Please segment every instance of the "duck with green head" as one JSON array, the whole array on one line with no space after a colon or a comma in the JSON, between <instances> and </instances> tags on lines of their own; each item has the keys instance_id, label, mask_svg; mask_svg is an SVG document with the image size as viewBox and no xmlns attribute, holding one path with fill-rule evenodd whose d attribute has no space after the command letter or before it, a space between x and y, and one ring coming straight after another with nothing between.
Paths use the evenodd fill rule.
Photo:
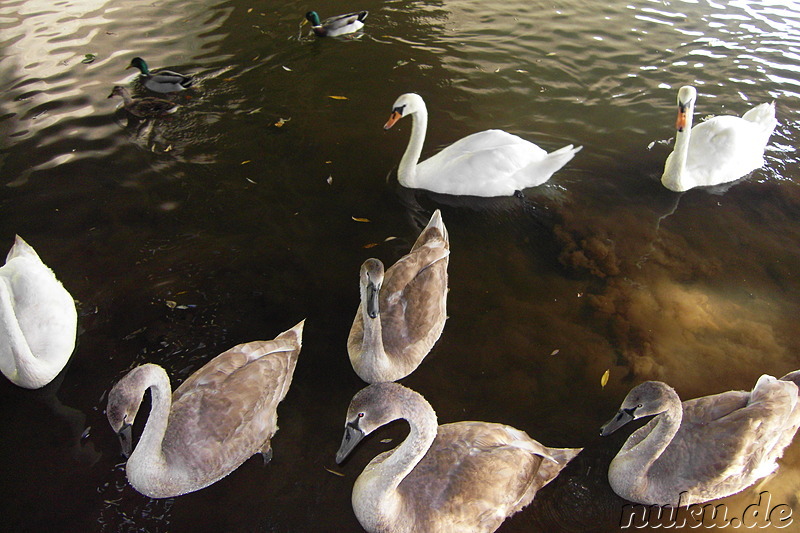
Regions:
<instances>
[{"instance_id":1,"label":"duck with green head","mask_svg":"<svg viewBox=\"0 0 800 533\"><path fill-rule=\"evenodd\" d=\"M319 15L314 11L309 11L306 15L306 19L312 24L312 29L316 35L321 37L328 36L338 36L356 32L365 26L363 22L369 13L366 10L333 17L320 21Z\"/></svg>"},{"instance_id":2,"label":"duck with green head","mask_svg":"<svg viewBox=\"0 0 800 533\"><path fill-rule=\"evenodd\" d=\"M126 68L137 68L141 71L140 79L144 86L151 91L159 93L167 93L181 91L191 87L194 81L193 77L168 70L159 70L155 72L151 72L147 64L143 58L139 57L134 57Z\"/></svg>"}]
</instances>

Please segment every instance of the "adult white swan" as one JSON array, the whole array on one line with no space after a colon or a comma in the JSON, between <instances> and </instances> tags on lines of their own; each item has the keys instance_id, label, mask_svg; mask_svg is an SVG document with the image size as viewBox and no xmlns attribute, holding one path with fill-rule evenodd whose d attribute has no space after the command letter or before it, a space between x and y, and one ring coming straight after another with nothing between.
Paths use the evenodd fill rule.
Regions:
<instances>
[{"instance_id":1,"label":"adult white swan","mask_svg":"<svg viewBox=\"0 0 800 533\"><path fill-rule=\"evenodd\" d=\"M699 186L712 186L737 180L764 164L763 154L770 136L777 125L774 102L759 104L740 117L727 115L714 117L704 121L692 128L692 121L697 92L693 86L683 86L678 91L678 116L676 126L677 130L674 149L667 159L661 180L663 185L672 191L681 192Z\"/></svg>"},{"instance_id":2,"label":"adult white swan","mask_svg":"<svg viewBox=\"0 0 800 533\"><path fill-rule=\"evenodd\" d=\"M631 420L654 415L650 422L632 433L610 465L608 476L613 491L630 501L650 505L691 505L737 493L775 470L786 446L790 444L800 424L800 401L798 397L800 371L795 371L779 379L766 375L759 378L752 391L731 391L682 402L674 389L662 382L652 381L645 382L632 389L625 398L617 415L601 428L601 435L608 435Z\"/></svg>"},{"instance_id":3,"label":"adult white swan","mask_svg":"<svg viewBox=\"0 0 800 533\"><path fill-rule=\"evenodd\" d=\"M488 130L472 134L450 145L425 161L418 163L426 134L428 114L423 98L414 93L402 94L395 102L391 115L383 129L389 129L402 117L412 115L412 129L410 141L398 167L398 181L405 187L426 189L438 193L487 197L512 195L517 191L542 184L569 161L582 147L566 146L551 153L546 152L536 145L517 136L501 130Z\"/></svg>"},{"instance_id":4,"label":"adult white swan","mask_svg":"<svg viewBox=\"0 0 800 533\"><path fill-rule=\"evenodd\" d=\"M398 419L408 420L410 433L399 446L374 458L355 481L352 494L352 505L357 518L366 531L373 533L486 533L495 531L505 519L530 503L539 489L551 481L582 449L559 449L545 447L522 431L503 424L473 421L437 425L437 417L432 407L419 393L395 383L378 383L366 387L354 396L348 409L344 436L335 461L340 464L364 437L381 426Z\"/></svg>"},{"instance_id":5,"label":"adult white swan","mask_svg":"<svg viewBox=\"0 0 800 533\"><path fill-rule=\"evenodd\" d=\"M238 345L215 357L194 373L172 393L168 375L162 367L150 363L135 367L110 390L106 415L112 428L120 437L124 455L129 455L126 467L128 481L139 492L153 498L166 498L180 495L207 487L229 474L255 453L261 453L267 462L272 456L271 439L277 430L277 406L284 398L290 385L302 342L303 321L269 341L256 341ZM151 410L140 439L132 454L131 428L147 388L151 390Z\"/></svg>"},{"instance_id":6,"label":"adult white swan","mask_svg":"<svg viewBox=\"0 0 800 533\"><path fill-rule=\"evenodd\" d=\"M17 235L15 242L8 254L5 265L0 268L0 369L7 378L18 386L31 389L39 388L51 382L65 366L75 347L77 324L77 315L74 300L48 267L43 263L33 248Z\"/></svg>"}]
</instances>

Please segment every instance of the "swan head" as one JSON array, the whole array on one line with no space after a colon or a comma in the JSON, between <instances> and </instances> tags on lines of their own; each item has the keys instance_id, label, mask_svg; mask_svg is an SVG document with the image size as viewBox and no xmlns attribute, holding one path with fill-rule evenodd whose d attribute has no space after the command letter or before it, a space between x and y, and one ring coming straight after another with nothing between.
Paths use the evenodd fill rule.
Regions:
<instances>
[{"instance_id":1,"label":"swan head","mask_svg":"<svg viewBox=\"0 0 800 533\"><path fill-rule=\"evenodd\" d=\"M679 89L677 98L678 108L678 115L676 123L676 129L680 132L686 128L687 124L687 116L693 112L695 102L697 95L696 89L692 86L684 86Z\"/></svg>"},{"instance_id":2,"label":"swan head","mask_svg":"<svg viewBox=\"0 0 800 533\"><path fill-rule=\"evenodd\" d=\"M346 418L345 430L341 444L336 456L336 463L340 465L362 439L376 429L392 421L403 417L402 407L406 397L417 394L403 386L393 382L371 384L357 393L351 401Z\"/></svg>"},{"instance_id":3,"label":"swan head","mask_svg":"<svg viewBox=\"0 0 800 533\"><path fill-rule=\"evenodd\" d=\"M370 258L362 264L360 272L360 282L362 294L362 302L366 309L368 316L373 319L379 317L379 299L380 291L384 277L384 265L379 259Z\"/></svg>"},{"instance_id":4,"label":"swan head","mask_svg":"<svg viewBox=\"0 0 800 533\"><path fill-rule=\"evenodd\" d=\"M106 411L107 418L113 430L119 437L123 455L129 457L132 450L132 426L138 412L144 392L150 384L147 377L148 368L157 365L147 364L133 369L115 384L109 393Z\"/></svg>"},{"instance_id":5,"label":"swan head","mask_svg":"<svg viewBox=\"0 0 800 533\"><path fill-rule=\"evenodd\" d=\"M392 107L392 111L389 119L384 126L385 131L389 129L398 121L405 116L407 116L421 110L426 110L426 107L422 97L415 93L406 93L397 98Z\"/></svg>"},{"instance_id":6,"label":"swan head","mask_svg":"<svg viewBox=\"0 0 800 533\"><path fill-rule=\"evenodd\" d=\"M616 415L601 427L601 436L609 435L629 422L644 417L659 414L669 409L670 405L676 400L680 403L677 393L669 386L662 382L654 381L647 381L634 388L628 393Z\"/></svg>"}]
</instances>

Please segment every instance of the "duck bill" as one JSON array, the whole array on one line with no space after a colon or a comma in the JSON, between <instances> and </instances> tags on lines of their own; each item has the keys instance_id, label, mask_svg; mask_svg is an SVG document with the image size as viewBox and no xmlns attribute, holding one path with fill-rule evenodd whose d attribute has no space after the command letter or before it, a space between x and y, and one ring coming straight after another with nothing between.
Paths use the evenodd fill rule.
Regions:
<instances>
[{"instance_id":1,"label":"duck bill","mask_svg":"<svg viewBox=\"0 0 800 533\"><path fill-rule=\"evenodd\" d=\"M345 428L345 432L339 449L336 455L336 463L341 464L361 440L364 438L365 434L358 428L348 424Z\"/></svg>"},{"instance_id":2,"label":"duck bill","mask_svg":"<svg viewBox=\"0 0 800 533\"><path fill-rule=\"evenodd\" d=\"M601 427L601 436L607 436L634 419L632 413L622 409L618 411L617 415Z\"/></svg>"},{"instance_id":3,"label":"duck bill","mask_svg":"<svg viewBox=\"0 0 800 533\"><path fill-rule=\"evenodd\" d=\"M676 128L678 132L682 132L686 128L687 122L687 114L685 106L680 106L679 109L676 122Z\"/></svg>"},{"instance_id":4,"label":"duck bill","mask_svg":"<svg viewBox=\"0 0 800 533\"><path fill-rule=\"evenodd\" d=\"M384 130L387 130L391 128L398 121L402 118L402 114L401 113L397 111L393 111L390 116L389 120L385 123L384 128Z\"/></svg>"},{"instance_id":5,"label":"duck bill","mask_svg":"<svg viewBox=\"0 0 800 533\"><path fill-rule=\"evenodd\" d=\"M129 458L131 454L132 448L132 424L126 424L118 431L118 437L120 441L121 449L122 453L125 458Z\"/></svg>"},{"instance_id":6,"label":"duck bill","mask_svg":"<svg viewBox=\"0 0 800 533\"><path fill-rule=\"evenodd\" d=\"M379 314L379 303L380 287L371 282L367 284L366 291L366 308L368 316L373 319L377 318Z\"/></svg>"}]
</instances>

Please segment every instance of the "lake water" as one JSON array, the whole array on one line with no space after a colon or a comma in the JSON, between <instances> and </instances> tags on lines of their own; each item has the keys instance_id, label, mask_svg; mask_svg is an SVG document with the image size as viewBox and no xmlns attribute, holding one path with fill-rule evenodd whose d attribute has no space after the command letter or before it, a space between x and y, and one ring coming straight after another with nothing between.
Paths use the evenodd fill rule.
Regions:
<instances>
[{"instance_id":1,"label":"lake water","mask_svg":"<svg viewBox=\"0 0 800 533\"><path fill-rule=\"evenodd\" d=\"M451 238L449 317L443 335L419 369L402 382L427 397L441 421L482 420L513 424L548 446L585 447L584 452L523 511L504 523L499 531L618 531L624 502L607 486L606 467L632 428L602 440L598 433L632 386L651 378L668 382L685 398L752 386L763 372L778 376L800 367L800 172L795 147L800 137L800 16L797 1L631 0L604 6L597 2L509 0L327 2L317 5L295 2L76 0L8 0L0 4L0 242L5 250L18 233L35 248L79 303L79 337L70 365L51 386L30 392L0 381L0 498L5 531L287 532L360 530L349 503L353 482L369 459L401 441L408 426L393 423L362 443L345 465L334 465L349 400L363 385L347 361L346 339L358 302L358 268L370 256L390 264L406 252L433 210L440 207ZM108 389L130 369L147 361L163 365L177 384L218 353L238 343L273 337L306 317L303 348L290 391L278 410L280 430L273 440L274 458L265 468L256 457L214 486L183 497L152 501L127 486L122 456L104 413ZM396 168L411 132L409 119L382 131L396 96L412 91L423 95L431 115L423 157L472 132L499 127L552 150L573 142L584 149L543 187L524 190L524 198L458 198L405 189L397 184ZM775 100L779 125L771 139L764 167L728 187L675 194L658 181L674 135L676 89L688 82L698 87L697 115L740 114L759 102ZM137 54L152 65L196 74L196 87L171 97L182 107L168 119L133 122L108 94L116 83L143 94L127 64ZM788 448L778 472L764 483L722 501L738 517L764 490L800 518L800 442ZM324 17L361 8L371 11L362 37L354 39L315 39L301 23L309 8Z\"/></svg>"}]
</instances>

